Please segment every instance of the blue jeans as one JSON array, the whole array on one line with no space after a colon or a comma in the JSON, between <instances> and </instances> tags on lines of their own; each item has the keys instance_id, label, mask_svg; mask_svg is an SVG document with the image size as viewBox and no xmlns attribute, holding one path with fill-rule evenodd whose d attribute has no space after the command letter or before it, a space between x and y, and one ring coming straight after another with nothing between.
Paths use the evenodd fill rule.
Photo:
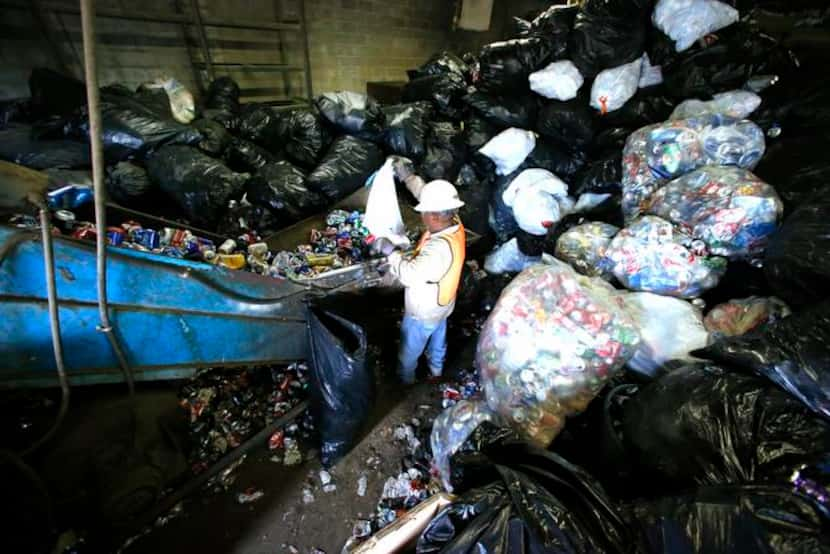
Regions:
<instances>
[{"instance_id":1,"label":"blue jeans","mask_svg":"<svg viewBox=\"0 0 830 554\"><path fill-rule=\"evenodd\" d=\"M426 354L431 373L435 376L441 376L447 348L446 334L447 330L447 323L446 319L436 323L426 323L405 315L401 327L401 340L399 354L398 376L404 384L410 384L415 382L415 374L419 359L426 347Z\"/></svg>"}]
</instances>

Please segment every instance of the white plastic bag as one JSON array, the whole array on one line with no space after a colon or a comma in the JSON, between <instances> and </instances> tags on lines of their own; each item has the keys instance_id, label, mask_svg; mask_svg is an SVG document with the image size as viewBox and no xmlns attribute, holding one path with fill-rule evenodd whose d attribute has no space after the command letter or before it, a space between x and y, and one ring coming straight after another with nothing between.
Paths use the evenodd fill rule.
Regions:
<instances>
[{"instance_id":1,"label":"white plastic bag","mask_svg":"<svg viewBox=\"0 0 830 554\"><path fill-rule=\"evenodd\" d=\"M573 209L574 203L567 195L567 185L552 173L543 169L528 169L520 173L510 184L501 197L506 205L512 208L515 219L521 229L526 232L536 236L546 234L548 227L558 221Z\"/></svg>"},{"instance_id":2,"label":"white plastic bag","mask_svg":"<svg viewBox=\"0 0 830 554\"><path fill-rule=\"evenodd\" d=\"M639 88L644 88L661 84L663 82L662 67L659 65L652 65L647 53L642 56L642 64L640 78L638 85Z\"/></svg>"},{"instance_id":3,"label":"white plastic bag","mask_svg":"<svg viewBox=\"0 0 830 554\"><path fill-rule=\"evenodd\" d=\"M363 221L364 226L377 238L387 238L397 246L404 247L410 245L407 237L399 206L394 179L394 172L391 159L388 159L375 176L370 189Z\"/></svg>"},{"instance_id":4,"label":"white plastic bag","mask_svg":"<svg viewBox=\"0 0 830 554\"><path fill-rule=\"evenodd\" d=\"M517 238L514 238L498 247L486 257L484 267L485 271L492 274L513 273L517 273L534 264L542 263L543 259L541 256L527 256L519 250Z\"/></svg>"},{"instance_id":5,"label":"white plastic bag","mask_svg":"<svg viewBox=\"0 0 830 554\"><path fill-rule=\"evenodd\" d=\"M168 97L172 114L175 120L184 124L189 124L194 120L196 114L194 96L180 82L173 78L159 78L152 82L142 84L142 88L154 89L163 88Z\"/></svg>"},{"instance_id":6,"label":"white plastic bag","mask_svg":"<svg viewBox=\"0 0 830 554\"><path fill-rule=\"evenodd\" d=\"M709 335L704 326L701 311L687 301L646 292L627 293L621 292L617 297L620 305L634 322L638 329L641 341L634 355L627 363L629 368L645 375L653 376L657 370L667 362L674 360L685 361L695 360L688 352L707 346Z\"/></svg>"},{"instance_id":7,"label":"white plastic bag","mask_svg":"<svg viewBox=\"0 0 830 554\"><path fill-rule=\"evenodd\" d=\"M496 165L496 171L498 175L508 175L517 169L536 146L536 136L534 132L516 128L510 128L495 136L478 151L493 161Z\"/></svg>"},{"instance_id":8,"label":"white plastic bag","mask_svg":"<svg viewBox=\"0 0 830 554\"><path fill-rule=\"evenodd\" d=\"M670 116L670 120L678 120L710 114L720 114L740 119L746 118L760 106L762 98L753 92L742 90L734 90L726 92L715 94L712 100L706 101L695 99L685 100L676 107Z\"/></svg>"},{"instance_id":9,"label":"white plastic bag","mask_svg":"<svg viewBox=\"0 0 830 554\"><path fill-rule=\"evenodd\" d=\"M614 111L622 107L637 91L639 85L643 58L638 58L630 63L604 70L595 78L591 92L591 106L603 113Z\"/></svg>"},{"instance_id":10,"label":"white plastic bag","mask_svg":"<svg viewBox=\"0 0 830 554\"><path fill-rule=\"evenodd\" d=\"M659 0L652 15L652 20L655 26L675 41L675 50L681 52L689 48L699 39L734 23L739 20L739 12L730 6L716 0Z\"/></svg>"},{"instance_id":11,"label":"white plastic bag","mask_svg":"<svg viewBox=\"0 0 830 554\"><path fill-rule=\"evenodd\" d=\"M583 77L576 66L569 60L563 60L552 63L543 69L530 74L529 81L531 90L546 98L564 101L570 100L576 97L578 91L584 82Z\"/></svg>"}]
</instances>

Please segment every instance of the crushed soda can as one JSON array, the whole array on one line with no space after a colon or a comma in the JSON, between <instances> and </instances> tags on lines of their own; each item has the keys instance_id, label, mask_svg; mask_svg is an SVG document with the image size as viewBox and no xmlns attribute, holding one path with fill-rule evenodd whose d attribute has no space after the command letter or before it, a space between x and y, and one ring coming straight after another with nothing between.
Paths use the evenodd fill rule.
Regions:
<instances>
[{"instance_id":1,"label":"crushed soda can","mask_svg":"<svg viewBox=\"0 0 830 554\"><path fill-rule=\"evenodd\" d=\"M251 487L242 492L237 494L237 502L240 504L246 504L254 502L264 497L265 494L262 490Z\"/></svg>"}]
</instances>

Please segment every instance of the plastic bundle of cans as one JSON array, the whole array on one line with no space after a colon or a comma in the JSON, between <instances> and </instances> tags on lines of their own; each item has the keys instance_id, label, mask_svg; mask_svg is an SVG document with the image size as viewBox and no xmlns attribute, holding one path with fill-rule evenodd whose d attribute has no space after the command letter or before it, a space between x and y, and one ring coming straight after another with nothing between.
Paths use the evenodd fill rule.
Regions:
<instances>
[{"instance_id":1,"label":"plastic bundle of cans","mask_svg":"<svg viewBox=\"0 0 830 554\"><path fill-rule=\"evenodd\" d=\"M450 481L451 474L450 459L462 446L477 427L484 422L495 422L499 419L497 415L489 409L486 403L481 400L461 400L443 411L434 421L430 439L433 456L433 466L441 478L443 486L447 492L452 492L453 488Z\"/></svg>"},{"instance_id":2,"label":"plastic bundle of cans","mask_svg":"<svg viewBox=\"0 0 830 554\"><path fill-rule=\"evenodd\" d=\"M712 308L703 320L705 328L712 334L713 339L743 335L763 325L770 324L790 315L791 311L783 301L775 297L764 297L753 296L742 299L735 299L718 305Z\"/></svg>"},{"instance_id":3,"label":"plastic bundle of cans","mask_svg":"<svg viewBox=\"0 0 830 554\"><path fill-rule=\"evenodd\" d=\"M669 180L674 179L705 165L730 166L752 169L759 162L765 150L764 134L760 127L748 120L740 120L719 114L705 114L700 116L647 126L631 134L627 140L623 153L623 170L622 181L623 191L622 208L628 222L643 212L644 205L654 192Z\"/></svg>"},{"instance_id":4,"label":"plastic bundle of cans","mask_svg":"<svg viewBox=\"0 0 830 554\"><path fill-rule=\"evenodd\" d=\"M566 416L583 411L601 388L635 352L640 340L635 324L612 300L613 288L603 281L579 275L567 265L555 261L550 265L537 265L523 271L504 291L480 334L476 357L485 397L489 406L526 439L546 447L564 426Z\"/></svg>"},{"instance_id":5,"label":"plastic bundle of cans","mask_svg":"<svg viewBox=\"0 0 830 554\"><path fill-rule=\"evenodd\" d=\"M599 222L588 222L574 227L565 232L557 239L555 247L555 254L557 258L568 263L581 274L608 280L612 278L611 272L600 264L605 254L605 250L619 230L615 225Z\"/></svg>"},{"instance_id":6,"label":"plastic bundle of cans","mask_svg":"<svg viewBox=\"0 0 830 554\"><path fill-rule=\"evenodd\" d=\"M678 225L694 238L703 240L711 253L732 259L751 258L762 254L769 238L775 231L783 212L783 205L775 190L749 171L738 167L707 166L696 170L670 182L655 192L645 203L647 212L661 217Z\"/></svg>"},{"instance_id":7,"label":"plastic bundle of cans","mask_svg":"<svg viewBox=\"0 0 830 554\"><path fill-rule=\"evenodd\" d=\"M235 372L225 370L208 370L199 374L181 388L179 393L180 405L188 414L190 426L189 431L191 445L189 458L194 474L203 471L228 451L235 448L270 422L286 413L308 394L308 367L300 363L289 366L248 368Z\"/></svg>"},{"instance_id":8,"label":"plastic bundle of cans","mask_svg":"<svg viewBox=\"0 0 830 554\"><path fill-rule=\"evenodd\" d=\"M283 251L276 254L272 263L274 273L284 277L295 278L309 278L336 269L362 262L368 245L372 240L369 231L363 224L363 214L357 211L349 212L342 210L334 210L326 217L326 228L322 230L312 230L309 239L309 243L298 246L294 252Z\"/></svg>"},{"instance_id":9,"label":"plastic bundle of cans","mask_svg":"<svg viewBox=\"0 0 830 554\"><path fill-rule=\"evenodd\" d=\"M706 244L701 240L694 240L671 223L659 217L649 215L640 218L617 234L606 248L605 257L600 264L604 270L609 270L628 289L684 298L694 298L717 285L725 273L728 261L724 258L710 255Z\"/></svg>"}]
</instances>

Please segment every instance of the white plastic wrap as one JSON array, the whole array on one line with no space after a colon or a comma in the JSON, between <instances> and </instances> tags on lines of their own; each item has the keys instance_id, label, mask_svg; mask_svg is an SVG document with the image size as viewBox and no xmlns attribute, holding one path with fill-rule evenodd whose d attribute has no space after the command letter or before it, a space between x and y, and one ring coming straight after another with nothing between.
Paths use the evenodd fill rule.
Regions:
<instances>
[{"instance_id":1,"label":"white plastic wrap","mask_svg":"<svg viewBox=\"0 0 830 554\"><path fill-rule=\"evenodd\" d=\"M640 88L645 88L658 85L663 82L662 67L659 65L652 65L648 54L643 54L641 71L638 86Z\"/></svg>"},{"instance_id":2,"label":"white plastic wrap","mask_svg":"<svg viewBox=\"0 0 830 554\"><path fill-rule=\"evenodd\" d=\"M705 328L700 310L687 301L646 292L620 293L617 298L621 306L632 319L637 327L641 341L636 351L627 364L630 369L652 377L657 370L667 362L674 360L685 361L695 360L688 352L707 346L709 335Z\"/></svg>"},{"instance_id":3,"label":"white plastic wrap","mask_svg":"<svg viewBox=\"0 0 830 554\"><path fill-rule=\"evenodd\" d=\"M496 248L486 257L484 267L485 271L492 274L513 273L518 273L530 266L542 262L542 256L527 256L519 250L517 238L513 238Z\"/></svg>"},{"instance_id":4,"label":"white plastic wrap","mask_svg":"<svg viewBox=\"0 0 830 554\"><path fill-rule=\"evenodd\" d=\"M387 238L395 245L403 247L408 246L410 242L406 235L406 231L401 214L394 182L394 172L392 159L388 159L375 176L370 190L363 220L364 226L377 238Z\"/></svg>"},{"instance_id":5,"label":"white plastic wrap","mask_svg":"<svg viewBox=\"0 0 830 554\"><path fill-rule=\"evenodd\" d=\"M530 74L529 79L530 88L538 94L547 98L565 101L575 98L584 81L583 77L576 66L569 60L562 60L552 63L543 69Z\"/></svg>"},{"instance_id":6,"label":"white plastic wrap","mask_svg":"<svg viewBox=\"0 0 830 554\"><path fill-rule=\"evenodd\" d=\"M536 146L536 136L534 132L516 128L510 128L495 136L478 151L493 161L496 165L496 171L498 175L508 175L517 169Z\"/></svg>"},{"instance_id":7,"label":"white plastic wrap","mask_svg":"<svg viewBox=\"0 0 830 554\"><path fill-rule=\"evenodd\" d=\"M567 416L582 412L602 387L634 353L640 341L636 326L613 298L615 290L605 282L580 275L567 265L555 260L551 265L536 265L519 274L503 292L480 333L477 349L476 360L488 406L527 440L545 448L561 430Z\"/></svg>"},{"instance_id":8,"label":"white plastic wrap","mask_svg":"<svg viewBox=\"0 0 830 554\"><path fill-rule=\"evenodd\" d=\"M573 209L574 203L567 195L568 189L566 184L549 171L542 169L528 169L520 173L510 184L501 196L506 206L512 208L515 219L521 229L526 232L537 236L546 234L548 227L557 222Z\"/></svg>"},{"instance_id":9,"label":"white plastic wrap","mask_svg":"<svg viewBox=\"0 0 830 554\"><path fill-rule=\"evenodd\" d=\"M601 71L594 81L591 91L591 106L603 113L614 111L622 107L638 90L643 59L639 58L629 63Z\"/></svg>"},{"instance_id":10,"label":"white plastic wrap","mask_svg":"<svg viewBox=\"0 0 830 554\"><path fill-rule=\"evenodd\" d=\"M689 48L699 39L734 23L739 20L739 12L727 4L714 0L659 0L653 12L652 20L655 26L675 41L675 50L681 52Z\"/></svg>"},{"instance_id":11,"label":"white plastic wrap","mask_svg":"<svg viewBox=\"0 0 830 554\"><path fill-rule=\"evenodd\" d=\"M671 115L669 120L675 120L711 114L720 114L740 119L746 118L760 106L762 99L756 93L743 90L735 90L726 92L715 94L712 100L704 101L697 99L688 99L677 105Z\"/></svg>"}]
</instances>

